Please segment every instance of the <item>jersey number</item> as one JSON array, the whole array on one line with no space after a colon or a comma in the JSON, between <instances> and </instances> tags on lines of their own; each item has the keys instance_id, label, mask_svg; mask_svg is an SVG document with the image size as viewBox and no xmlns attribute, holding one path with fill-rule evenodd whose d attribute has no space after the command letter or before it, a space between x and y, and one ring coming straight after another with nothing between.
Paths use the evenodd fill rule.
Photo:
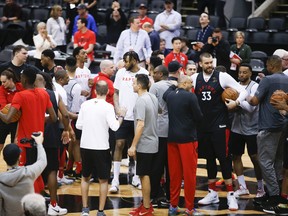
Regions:
<instances>
[{"instance_id":1,"label":"jersey number","mask_svg":"<svg viewBox=\"0 0 288 216\"><path fill-rule=\"evenodd\" d=\"M202 101L210 101L211 99L211 92L209 91L205 91L203 92L202 93Z\"/></svg>"}]
</instances>

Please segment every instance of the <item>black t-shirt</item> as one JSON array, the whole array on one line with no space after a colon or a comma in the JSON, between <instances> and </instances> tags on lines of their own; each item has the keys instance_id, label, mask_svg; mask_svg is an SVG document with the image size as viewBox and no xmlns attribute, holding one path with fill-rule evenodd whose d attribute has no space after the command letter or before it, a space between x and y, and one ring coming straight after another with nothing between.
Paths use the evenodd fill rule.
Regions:
<instances>
[{"instance_id":1,"label":"black t-shirt","mask_svg":"<svg viewBox=\"0 0 288 216\"><path fill-rule=\"evenodd\" d=\"M10 61L8 62L2 63L0 66L0 74L5 70L9 68L11 68L13 71L17 82L20 82L21 80L21 76L20 76L22 71L28 67L32 67L38 71L40 72L40 70L34 66L29 64L25 63L20 66L16 66Z\"/></svg>"}]
</instances>

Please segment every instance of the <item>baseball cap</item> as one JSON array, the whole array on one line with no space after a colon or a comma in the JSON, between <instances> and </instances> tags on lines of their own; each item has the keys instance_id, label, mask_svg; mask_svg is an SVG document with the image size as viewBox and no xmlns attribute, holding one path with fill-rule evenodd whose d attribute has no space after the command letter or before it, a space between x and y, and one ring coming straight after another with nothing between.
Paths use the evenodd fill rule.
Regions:
<instances>
[{"instance_id":1,"label":"baseball cap","mask_svg":"<svg viewBox=\"0 0 288 216\"><path fill-rule=\"evenodd\" d=\"M3 157L6 163L10 166L15 165L20 155L21 151L17 144L13 143L6 145L4 149L3 150Z\"/></svg>"},{"instance_id":2,"label":"baseball cap","mask_svg":"<svg viewBox=\"0 0 288 216\"><path fill-rule=\"evenodd\" d=\"M87 9L86 5L84 4L79 4L77 7L77 9Z\"/></svg>"},{"instance_id":3,"label":"baseball cap","mask_svg":"<svg viewBox=\"0 0 288 216\"><path fill-rule=\"evenodd\" d=\"M276 55L280 57L281 58L282 58L287 55L288 55L288 52L286 50L282 49L279 49L275 50L276 51L272 54L275 55Z\"/></svg>"},{"instance_id":4,"label":"baseball cap","mask_svg":"<svg viewBox=\"0 0 288 216\"><path fill-rule=\"evenodd\" d=\"M178 69L182 67L182 65L177 61L173 61L169 63L168 66L168 71L172 73L177 71Z\"/></svg>"},{"instance_id":5,"label":"baseball cap","mask_svg":"<svg viewBox=\"0 0 288 216\"><path fill-rule=\"evenodd\" d=\"M148 9L147 8L146 4L142 3L139 5L139 9L142 8Z\"/></svg>"}]
</instances>

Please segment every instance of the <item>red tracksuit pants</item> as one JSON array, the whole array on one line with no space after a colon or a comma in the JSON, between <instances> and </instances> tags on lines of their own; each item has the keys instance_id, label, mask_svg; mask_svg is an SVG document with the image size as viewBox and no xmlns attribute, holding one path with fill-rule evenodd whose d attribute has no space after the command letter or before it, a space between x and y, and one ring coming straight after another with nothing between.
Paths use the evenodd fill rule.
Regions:
<instances>
[{"instance_id":1,"label":"red tracksuit pants","mask_svg":"<svg viewBox=\"0 0 288 216\"><path fill-rule=\"evenodd\" d=\"M170 178L170 202L173 207L178 206L181 189L181 181L184 176L184 185L185 207L191 211L194 207L194 201L196 186L196 175L198 154L197 150L198 146L198 142L180 143L168 143L168 163Z\"/></svg>"}]
</instances>

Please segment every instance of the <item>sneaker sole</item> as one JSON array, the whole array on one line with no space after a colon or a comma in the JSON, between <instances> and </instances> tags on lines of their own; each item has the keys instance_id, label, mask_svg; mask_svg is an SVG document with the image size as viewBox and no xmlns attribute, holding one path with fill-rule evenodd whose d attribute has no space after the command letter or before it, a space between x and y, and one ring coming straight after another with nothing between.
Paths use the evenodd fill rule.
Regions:
<instances>
[{"instance_id":1,"label":"sneaker sole","mask_svg":"<svg viewBox=\"0 0 288 216\"><path fill-rule=\"evenodd\" d=\"M271 210L269 210L263 209L264 212L271 214L275 214L275 211Z\"/></svg>"},{"instance_id":2,"label":"sneaker sole","mask_svg":"<svg viewBox=\"0 0 288 216\"><path fill-rule=\"evenodd\" d=\"M207 205L216 204L220 202L218 199L217 201L208 203L202 203L198 202L198 205Z\"/></svg>"}]
</instances>

